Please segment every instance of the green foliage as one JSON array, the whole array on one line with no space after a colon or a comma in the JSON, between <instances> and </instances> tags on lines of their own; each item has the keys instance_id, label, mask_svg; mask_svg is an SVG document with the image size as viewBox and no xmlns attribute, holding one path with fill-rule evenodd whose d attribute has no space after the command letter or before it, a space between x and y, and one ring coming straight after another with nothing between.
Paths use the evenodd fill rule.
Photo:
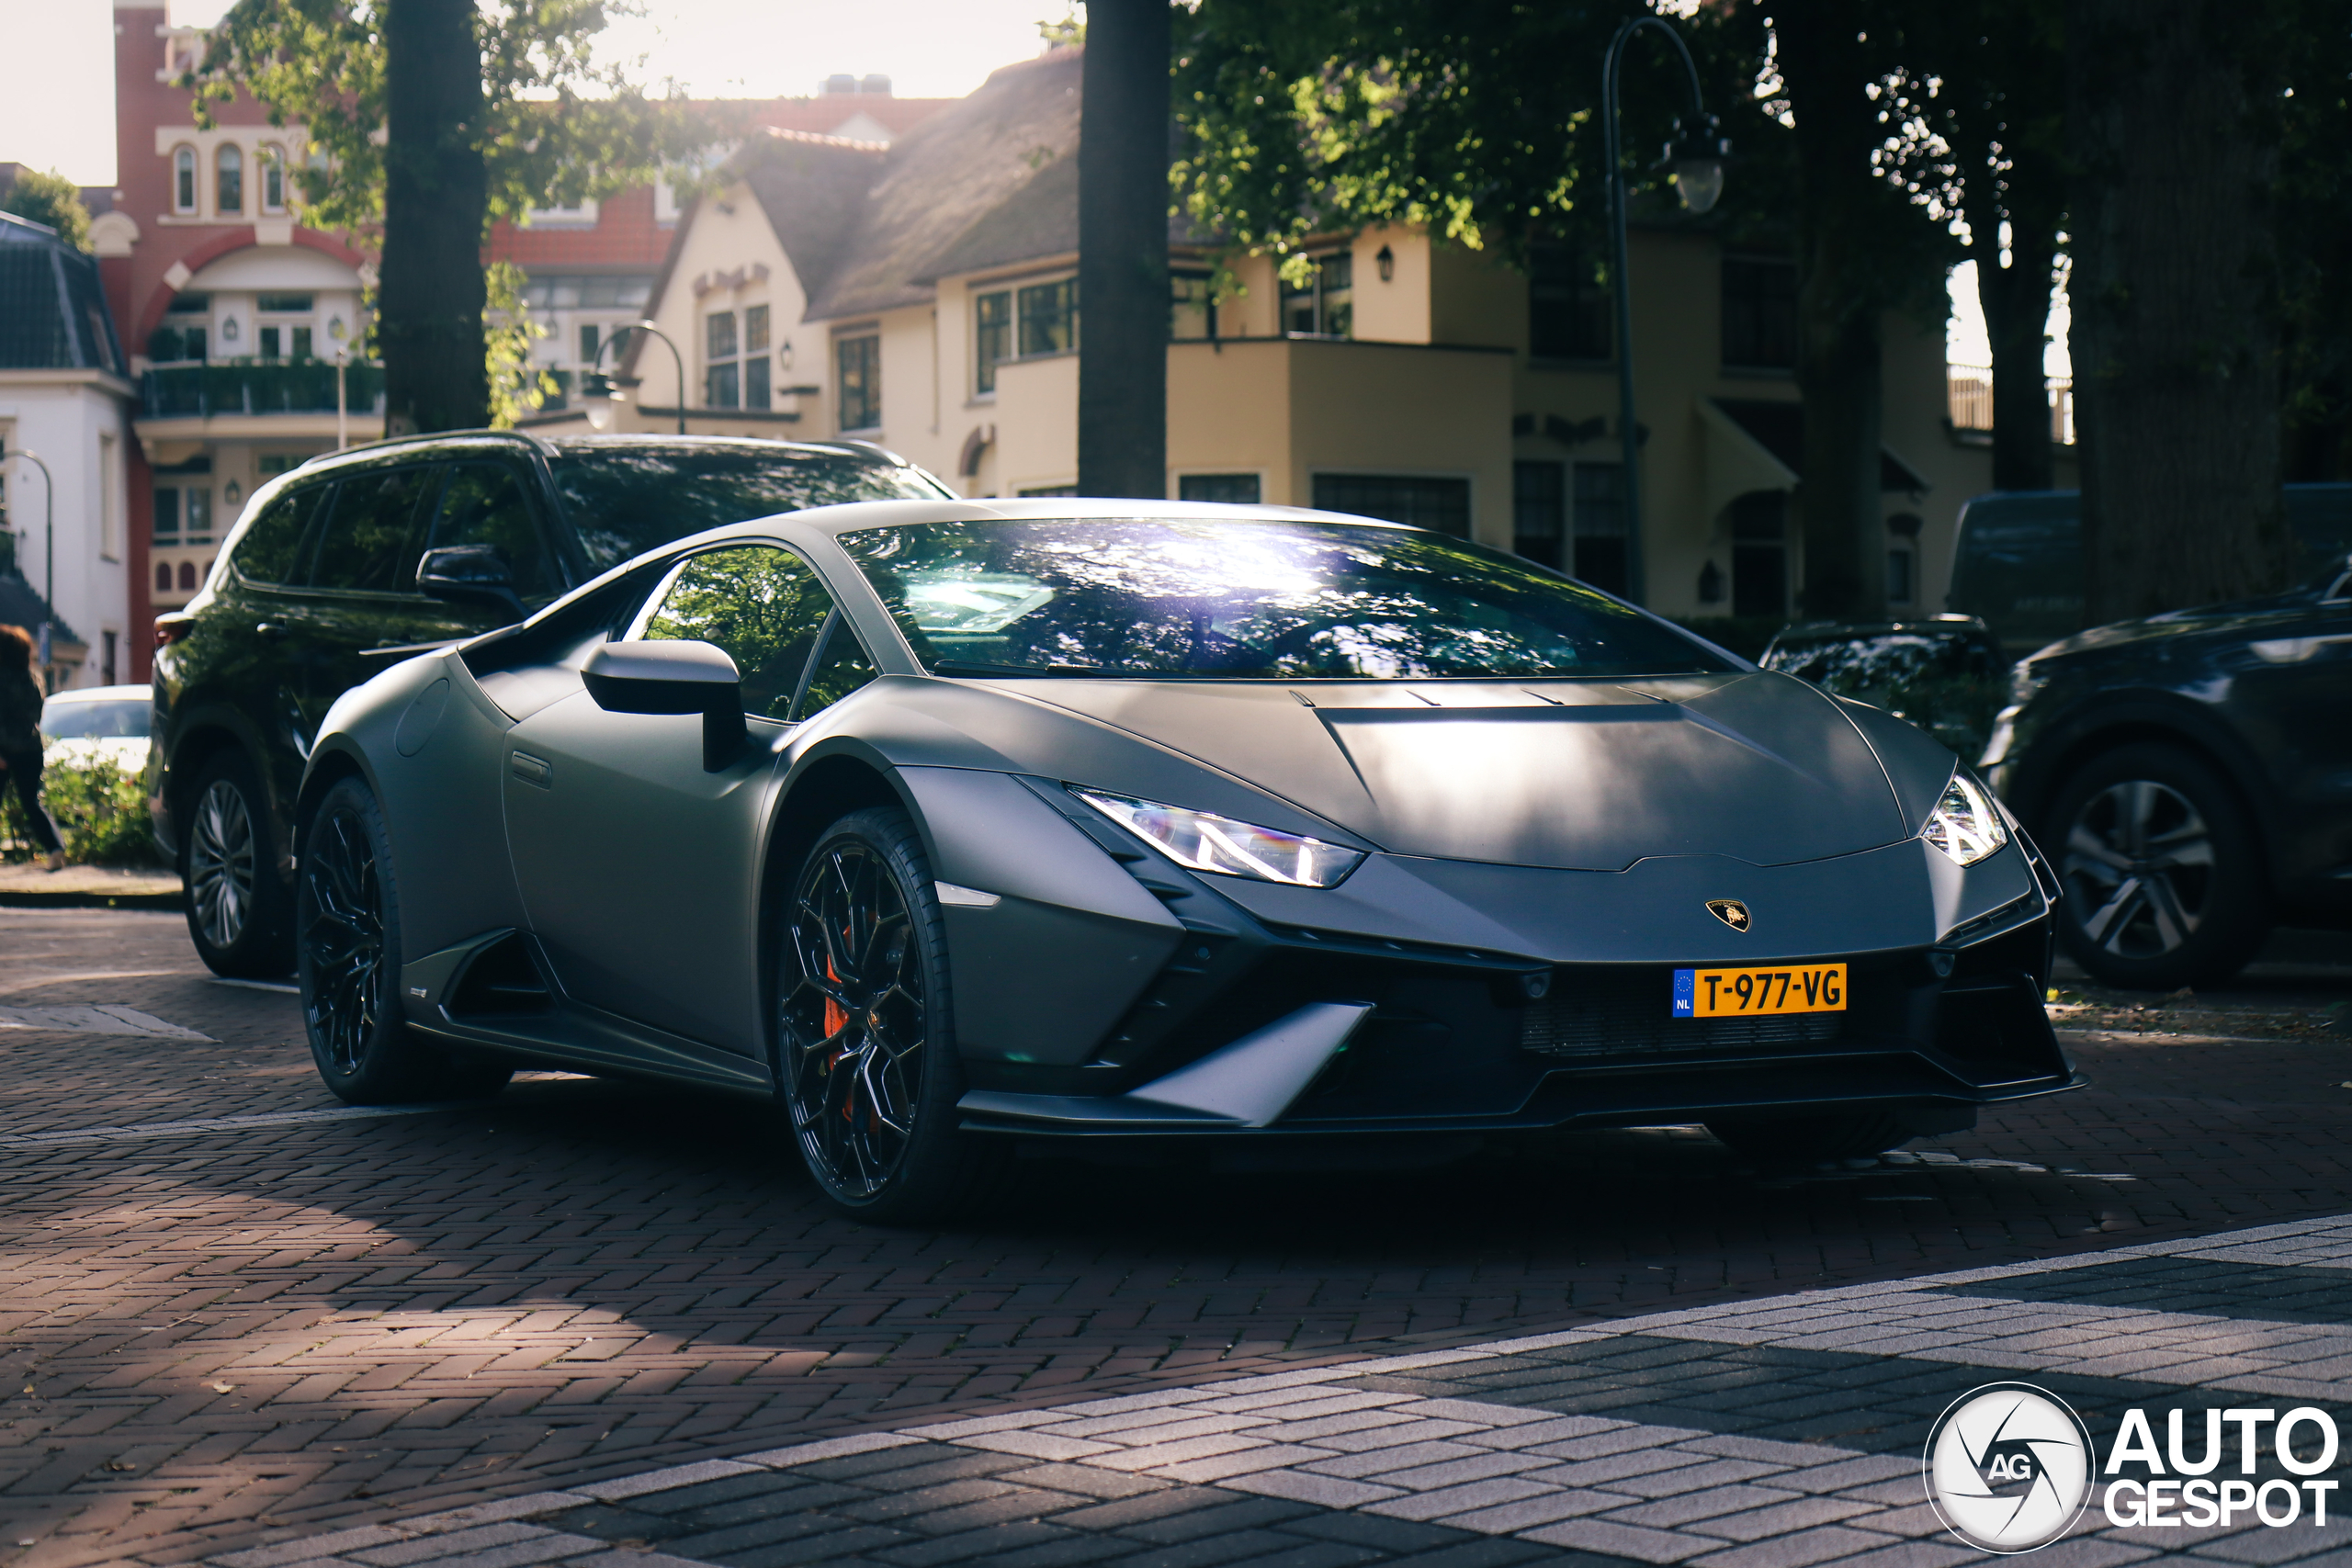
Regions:
<instances>
[{"instance_id":1,"label":"green foliage","mask_svg":"<svg viewBox=\"0 0 2352 1568\"><path fill-rule=\"evenodd\" d=\"M102 756L62 761L53 751L44 769L42 795L47 810L59 829L67 858L71 863L114 865L153 865L158 860L141 777ZM15 791L0 795L0 840L8 859L29 860L36 854Z\"/></svg>"},{"instance_id":2,"label":"green foliage","mask_svg":"<svg viewBox=\"0 0 2352 1568\"><path fill-rule=\"evenodd\" d=\"M571 205L645 183L665 168L690 165L697 153L739 129L689 105L675 88L657 99L628 81L623 67L594 59L595 38L624 6L599 0L497 0L479 7L486 113L480 140L490 172L487 223L524 220L532 209ZM213 32L204 62L181 83L195 89L198 123L209 127L214 105L230 101L242 85L267 108L273 124L301 123L317 155L298 175L304 221L323 229L361 230L381 221L385 149L375 140L385 119L386 81L382 18L388 0L238 0Z\"/></svg>"},{"instance_id":3,"label":"green foliage","mask_svg":"<svg viewBox=\"0 0 2352 1568\"><path fill-rule=\"evenodd\" d=\"M0 210L48 226L64 242L85 253L92 249L90 235L91 216L81 198L78 186L61 174L21 168L5 196L0 196Z\"/></svg>"},{"instance_id":4,"label":"green foliage","mask_svg":"<svg viewBox=\"0 0 2352 1568\"><path fill-rule=\"evenodd\" d=\"M526 275L514 263L501 261L487 268L488 301L485 312L487 361L490 380L492 428L511 429L523 417L541 408L559 387L554 376L532 363L531 345L548 335L548 329L531 319L525 295Z\"/></svg>"},{"instance_id":5,"label":"green foliage","mask_svg":"<svg viewBox=\"0 0 2352 1568\"><path fill-rule=\"evenodd\" d=\"M2279 51L2290 95L2278 98L2281 126L2279 169L2274 188L2279 246L2279 292L2284 337L2286 479L2290 482L2352 479L2352 294L2343 284L2352 274L2352 172L2344 151L2352 139L2352 34L2338 6L2325 0L2295 0L2279 7L2295 23L2296 45Z\"/></svg>"}]
</instances>

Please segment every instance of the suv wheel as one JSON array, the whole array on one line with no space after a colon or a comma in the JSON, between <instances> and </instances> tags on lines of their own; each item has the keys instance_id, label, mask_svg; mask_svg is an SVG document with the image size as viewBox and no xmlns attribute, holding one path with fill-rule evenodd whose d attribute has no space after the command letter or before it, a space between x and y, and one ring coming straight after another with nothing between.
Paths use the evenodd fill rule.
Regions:
<instances>
[{"instance_id":1,"label":"suv wheel","mask_svg":"<svg viewBox=\"0 0 2352 1568\"><path fill-rule=\"evenodd\" d=\"M215 973L234 977L282 976L293 967L287 891L277 873L277 855L266 799L254 773L242 754L225 750L208 761L190 795L180 866L186 890L187 925L198 955Z\"/></svg>"},{"instance_id":2,"label":"suv wheel","mask_svg":"<svg viewBox=\"0 0 2352 1568\"><path fill-rule=\"evenodd\" d=\"M2057 908L2056 931L2069 955L2098 981L2110 987L2165 991L2226 979L2253 957L2272 927L2256 840L2246 813L2222 777L2203 761L2173 746L2143 742L2098 755L2063 783L2054 798L2046 838L2064 891Z\"/></svg>"}]
</instances>

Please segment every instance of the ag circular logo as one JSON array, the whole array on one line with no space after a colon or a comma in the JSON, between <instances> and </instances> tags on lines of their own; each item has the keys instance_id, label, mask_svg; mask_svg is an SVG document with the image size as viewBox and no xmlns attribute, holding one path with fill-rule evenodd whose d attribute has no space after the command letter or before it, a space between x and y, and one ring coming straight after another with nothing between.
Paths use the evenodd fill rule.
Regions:
<instances>
[{"instance_id":1,"label":"ag circular logo","mask_svg":"<svg viewBox=\"0 0 2352 1568\"><path fill-rule=\"evenodd\" d=\"M2089 1501L2095 1460L2087 1428L2072 1409L2050 1393L2027 1383L2006 1382L1983 1385L1961 1396L1936 1420L1923 1455L1928 1498L1948 1529L1963 1541L1984 1551L2006 1554L2032 1551L2059 1539L2074 1527Z\"/></svg>"}]
</instances>

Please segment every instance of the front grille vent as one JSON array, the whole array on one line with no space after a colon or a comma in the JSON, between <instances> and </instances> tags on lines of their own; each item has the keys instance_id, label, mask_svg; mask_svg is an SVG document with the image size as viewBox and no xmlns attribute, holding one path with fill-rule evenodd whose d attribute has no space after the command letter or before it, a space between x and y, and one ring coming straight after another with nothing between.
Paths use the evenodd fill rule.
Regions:
<instances>
[{"instance_id":1,"label":"front grille vent","mask_svg":"<svg viewBox=\"0 0 2352 1568\"><path fill-rule=\"evenodd\" d=\"M1618 1058L1645 1059L1823 1043L1838 1039L1849 1013L1781 1014L1742 1019L1675 1019L1670 1016L1671 975L1666 970L1611 970L1594 973L1562 968L1546 996L1527 1005L1521 1018L1520 1049L1553 1059L1588 1061Z\"/></svg>"}]
</instances>

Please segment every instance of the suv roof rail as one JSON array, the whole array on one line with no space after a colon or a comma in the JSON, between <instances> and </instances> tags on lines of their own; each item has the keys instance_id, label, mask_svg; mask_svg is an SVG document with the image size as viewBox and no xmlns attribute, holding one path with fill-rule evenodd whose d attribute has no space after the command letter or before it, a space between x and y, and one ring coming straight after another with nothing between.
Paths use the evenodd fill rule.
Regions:
<instances>
[{"instance_id":1,"label":"suv roof rail","mask_svg":"<svg viewBox=\"0 0 2352 1568\"><path fill-rule=\"evenodd\" d=\"M532 433L516 430L495 430L483 428L412 434L354 446L309 457L299 468L331 459L454 439L511 441L527 447L550 459L559 453L550 442Z\"/></svg>"}]
</instances>

